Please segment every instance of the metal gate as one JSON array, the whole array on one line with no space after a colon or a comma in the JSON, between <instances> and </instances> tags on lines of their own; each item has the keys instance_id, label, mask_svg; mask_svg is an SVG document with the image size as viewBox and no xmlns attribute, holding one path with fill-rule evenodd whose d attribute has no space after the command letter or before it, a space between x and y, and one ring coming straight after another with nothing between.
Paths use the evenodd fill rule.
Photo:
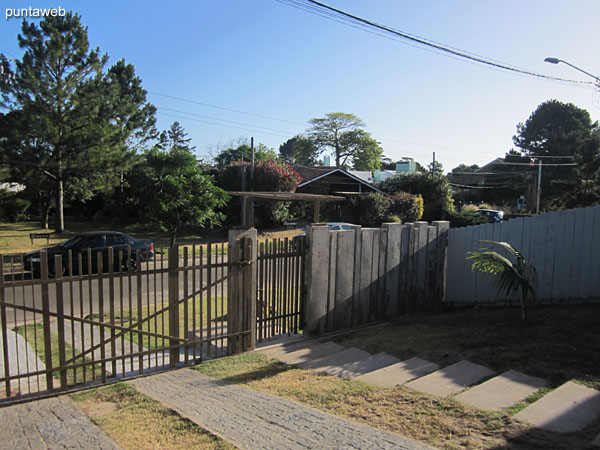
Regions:
<instances>
[{"instance_id":1,"label":"metal gate","mask_svg":"<svg viewBox=\"0 0 600 450\"><path fill-rule=\"evenodd\" d=\"M55 278L49 278L47 254L42 252L40 260L40 276L36 277L23 270L23 255L0 257L0 325L1 329L0 382L0 401L8 403L132 377L142 374L196 363L247 349L252 343L254 320L246 293L249 285L253 241L242 237L229 246L225 243L182 247L175 246L160 252L152 261L142 261L142 253L130 255L136 262L134 271L128 271L120 264L113 263L124 259L122 254L116 255L108 248L108 259L97 253L96 265L92 264L92 253L67 256L65 276L57 273ZM61 256L56 256L53 267L62 267Z\"/></svg>"}]
</instances>

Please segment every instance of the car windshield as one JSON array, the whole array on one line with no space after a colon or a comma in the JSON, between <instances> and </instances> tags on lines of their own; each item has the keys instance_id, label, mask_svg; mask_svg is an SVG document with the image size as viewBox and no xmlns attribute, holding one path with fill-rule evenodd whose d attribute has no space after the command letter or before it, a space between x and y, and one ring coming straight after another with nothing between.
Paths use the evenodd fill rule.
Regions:
<instances>
[{"instance_id":1,"label":"car windshield","mask_svg":"<svg viewBox=\"0 0 600 450\"><path fill-rule=\"evenodd\" d=\"M71 239L60 244L59 247L62 248L66 249L70 249L77 245L83 239L80 237L75 237Z\"/></svg>"}]
</instances>

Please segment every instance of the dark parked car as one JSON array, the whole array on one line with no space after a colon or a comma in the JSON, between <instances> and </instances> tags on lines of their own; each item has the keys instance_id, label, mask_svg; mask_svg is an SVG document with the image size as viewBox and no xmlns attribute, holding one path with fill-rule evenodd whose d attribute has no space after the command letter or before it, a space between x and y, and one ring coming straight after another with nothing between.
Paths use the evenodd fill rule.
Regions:
<instances>
[{"instance_id":1,"label":"dark parked car","mask_svg":"<svg viewBox=\"0 0 600 450\"><path fill-rule=\"evenodd\" d=\"M52 277L58 272L62 274L67 274L69 269L68 255L70 250L72 262L73 273L79 273L79 255L81 255L82 270L83 274L89 273L88 252L91 253L91 272L98 272L98 254L102 253L102 270L108 270L108 249L112 246L114 253L114 261L113 270L135 270L137 266L136 253L139 249L141 262L154 259L154 247L152 241L136 239L123 233L110 231L98 231L80 234L56 246L44 249L48 255L48 275ZM39 276L41 271L40 254L41 250L26 253L24 257L24 268ZM57 269L54 262L55 255L62 255L62 267Z\"/></svg>"},{"instance_id":2,"label":"dark parked car","mask_svg":"<svg viewBox=\"0 0 600 450\"><path fill-rule=\"evenodd\" d=\"M480 209L476 212L481 215L482 215L488 219L490 223L498 222L502 222L503 220L504 215L504 211L498 210L484 209Z\"/></svg>"}]
</instances>

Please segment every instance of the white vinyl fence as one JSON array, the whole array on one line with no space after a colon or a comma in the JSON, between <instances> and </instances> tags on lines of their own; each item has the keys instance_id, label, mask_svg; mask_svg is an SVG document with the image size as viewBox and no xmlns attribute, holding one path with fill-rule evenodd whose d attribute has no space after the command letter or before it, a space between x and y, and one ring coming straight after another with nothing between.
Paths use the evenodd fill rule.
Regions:
<instances>
[{"instance_id":1,"label":"white vinyl fence","mask_svg":"<svg viewBox=\"0 0 600 450\"><path fill-rule=\"evenodd\" d=\"M536 301L540 303L580 303L600 300L600 204L592 207L546 213L530 217L514 219L496 224L488 224L451 229L448 236L448 254L447 281L445 303L508 303L518 299L517 295L510 297L498 296L489 276L471 272L470 261L465 259L468 251L473 251L490 245L478 242L483 239L508 242L525 256L537 269L538 279Z\"/></svg>"}]
</instances>

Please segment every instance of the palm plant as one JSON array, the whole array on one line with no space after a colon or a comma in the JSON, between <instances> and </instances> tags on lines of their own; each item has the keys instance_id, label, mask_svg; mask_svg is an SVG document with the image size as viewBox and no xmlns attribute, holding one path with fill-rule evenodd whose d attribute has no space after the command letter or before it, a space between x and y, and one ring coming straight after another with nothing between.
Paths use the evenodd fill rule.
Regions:
<instances>
[{"instance_id":1,"label":"palm plant","mask_svg":"<svg viewBox=\"0 0 600 450\"><path fill-rule=\"evenodd\" d=\"M505 249L516 261L516 263L496 252L487 248L481 248L477 251L468 253L467 259L473 260L471 267L473 271L477 271L495 276L492 282L498 293L508 295L514 292L521 291L521 318L524 323L526 320L526 306L528 297L535 298L535 286L537 282L537 273L535 267L526 261L525 257L507 242L502 242L487 240L480 240L479 242L491 244Z\"/></svg>"}]
</instances>

